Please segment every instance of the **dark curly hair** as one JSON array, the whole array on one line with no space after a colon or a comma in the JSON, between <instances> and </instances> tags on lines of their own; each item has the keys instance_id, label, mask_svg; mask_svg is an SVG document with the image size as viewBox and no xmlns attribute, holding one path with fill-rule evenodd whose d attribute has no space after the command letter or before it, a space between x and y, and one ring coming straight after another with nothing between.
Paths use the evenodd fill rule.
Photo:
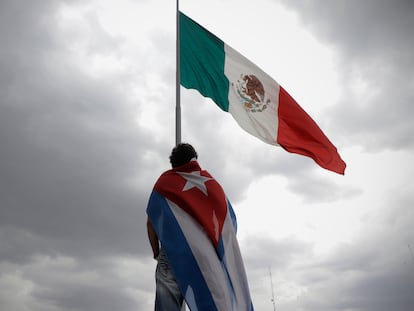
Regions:
<instances>
[{"instance_id":1,"label":"dark curly hair","mask_svg":"<svg viewBox=\"0 0 414 311\"><path fill-rule=\"evenodd\" d=\"M194 158L197 159L198 155L193 146L187 143L179 143L178 145L173 148L170 156L169 157L170 162L173 168L186 164Z\"/></svg>"}]
</instances>

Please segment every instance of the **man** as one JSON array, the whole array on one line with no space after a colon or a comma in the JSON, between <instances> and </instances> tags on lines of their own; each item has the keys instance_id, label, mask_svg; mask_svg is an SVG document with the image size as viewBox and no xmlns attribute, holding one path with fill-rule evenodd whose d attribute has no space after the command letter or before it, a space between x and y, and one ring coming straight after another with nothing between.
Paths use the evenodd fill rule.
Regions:
<instances>
[{"instance_id":1,"label":"man","mask_svg":"<svg viewBox=\"0 0 414 311\"><path fill-rule=\"evenodd\" d=\"M249 311L253 310L244 267L236 237L236 218L230 203L218 182L206 171L201 169L197 161L197 153L191 145L183 143L173 148L170 157L171 169L163 173L156 182L149 201L147 209L148 218L147 223L149 240L153 251L154 258L158 260L156 272L156 288L155 311L180 311L184 298L191 311L210 311L214 310L227 311Z\"/></svg>"}]
</instances>

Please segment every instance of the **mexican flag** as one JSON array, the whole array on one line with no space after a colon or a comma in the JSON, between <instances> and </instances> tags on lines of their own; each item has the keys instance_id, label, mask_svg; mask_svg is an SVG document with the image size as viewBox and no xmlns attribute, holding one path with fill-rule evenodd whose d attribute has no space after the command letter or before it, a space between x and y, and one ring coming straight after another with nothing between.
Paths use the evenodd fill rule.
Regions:
<instances>
[{"instance_id":1,"label":"mexican flag","mask_svg":"<svg viewBox=\"0 0 414 311\"><path fill-rule=\"evenodd\" d=\"M198 90L203 96L211 98L223 111L229 112L244 130L267 143L280 146L289 152L311 157L321 167L343 175L346 165L338 153L336 148L330 141L315 122L281 86L267 74L249 60L211 33L184 14L180 12L180 82L185 88Z\"/></svg>"}]
</instances>

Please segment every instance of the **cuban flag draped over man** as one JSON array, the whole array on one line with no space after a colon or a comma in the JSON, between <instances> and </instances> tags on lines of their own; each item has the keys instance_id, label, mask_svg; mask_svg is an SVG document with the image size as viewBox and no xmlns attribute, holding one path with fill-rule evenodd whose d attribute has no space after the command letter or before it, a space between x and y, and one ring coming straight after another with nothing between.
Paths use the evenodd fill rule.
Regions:
<instances>
[{"instance_id":1,"label":"cuban flag draped over man","mask_svg":"<svg viewBox=\"0 0 414 311\"><path fill-rule=\"evenodd\" d=\"M206 170L202 170L197 161L193 160L186 164L164 172L157 181L150 197L147 209L148 216L157 234L182 293L190 310L211 311L217 310L224 311L252 311L253 307L249 291L247 279L236 235L237 226L235 214L229 201L220 185Z\"/></svg>"}]
</instances>

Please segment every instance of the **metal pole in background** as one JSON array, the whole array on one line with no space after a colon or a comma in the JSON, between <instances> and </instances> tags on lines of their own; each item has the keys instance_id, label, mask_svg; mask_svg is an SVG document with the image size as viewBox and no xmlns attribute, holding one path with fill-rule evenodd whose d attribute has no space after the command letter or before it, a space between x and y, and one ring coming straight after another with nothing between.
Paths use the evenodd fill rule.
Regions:
<instances>
[{"instance_id":1,"label":"metal pole in background","mask_svg":"<svg viewBox=\"0 0 414 311\"><path fill-rule=\"evenodd\" d=\"M176 3L176 145L180 143L181 143L181 114L180 97L181 99L180 92L180 24L179 19L180 21L179 10L179 0L177 0Z\"/></svg>"},{"instance_id":2,"label":"metal pole in background","mask_svg":"<svg viewBox=\"0 0 414 311\"><path fill-rule=\"evenodd\" d=\"M276 311L276 305L274 291L273 282L272 278L271 267L269 267L269 273L271 285L272 297L271 301L272 301L273 306L273 310Z\"/></svg>"}]
</instances>

